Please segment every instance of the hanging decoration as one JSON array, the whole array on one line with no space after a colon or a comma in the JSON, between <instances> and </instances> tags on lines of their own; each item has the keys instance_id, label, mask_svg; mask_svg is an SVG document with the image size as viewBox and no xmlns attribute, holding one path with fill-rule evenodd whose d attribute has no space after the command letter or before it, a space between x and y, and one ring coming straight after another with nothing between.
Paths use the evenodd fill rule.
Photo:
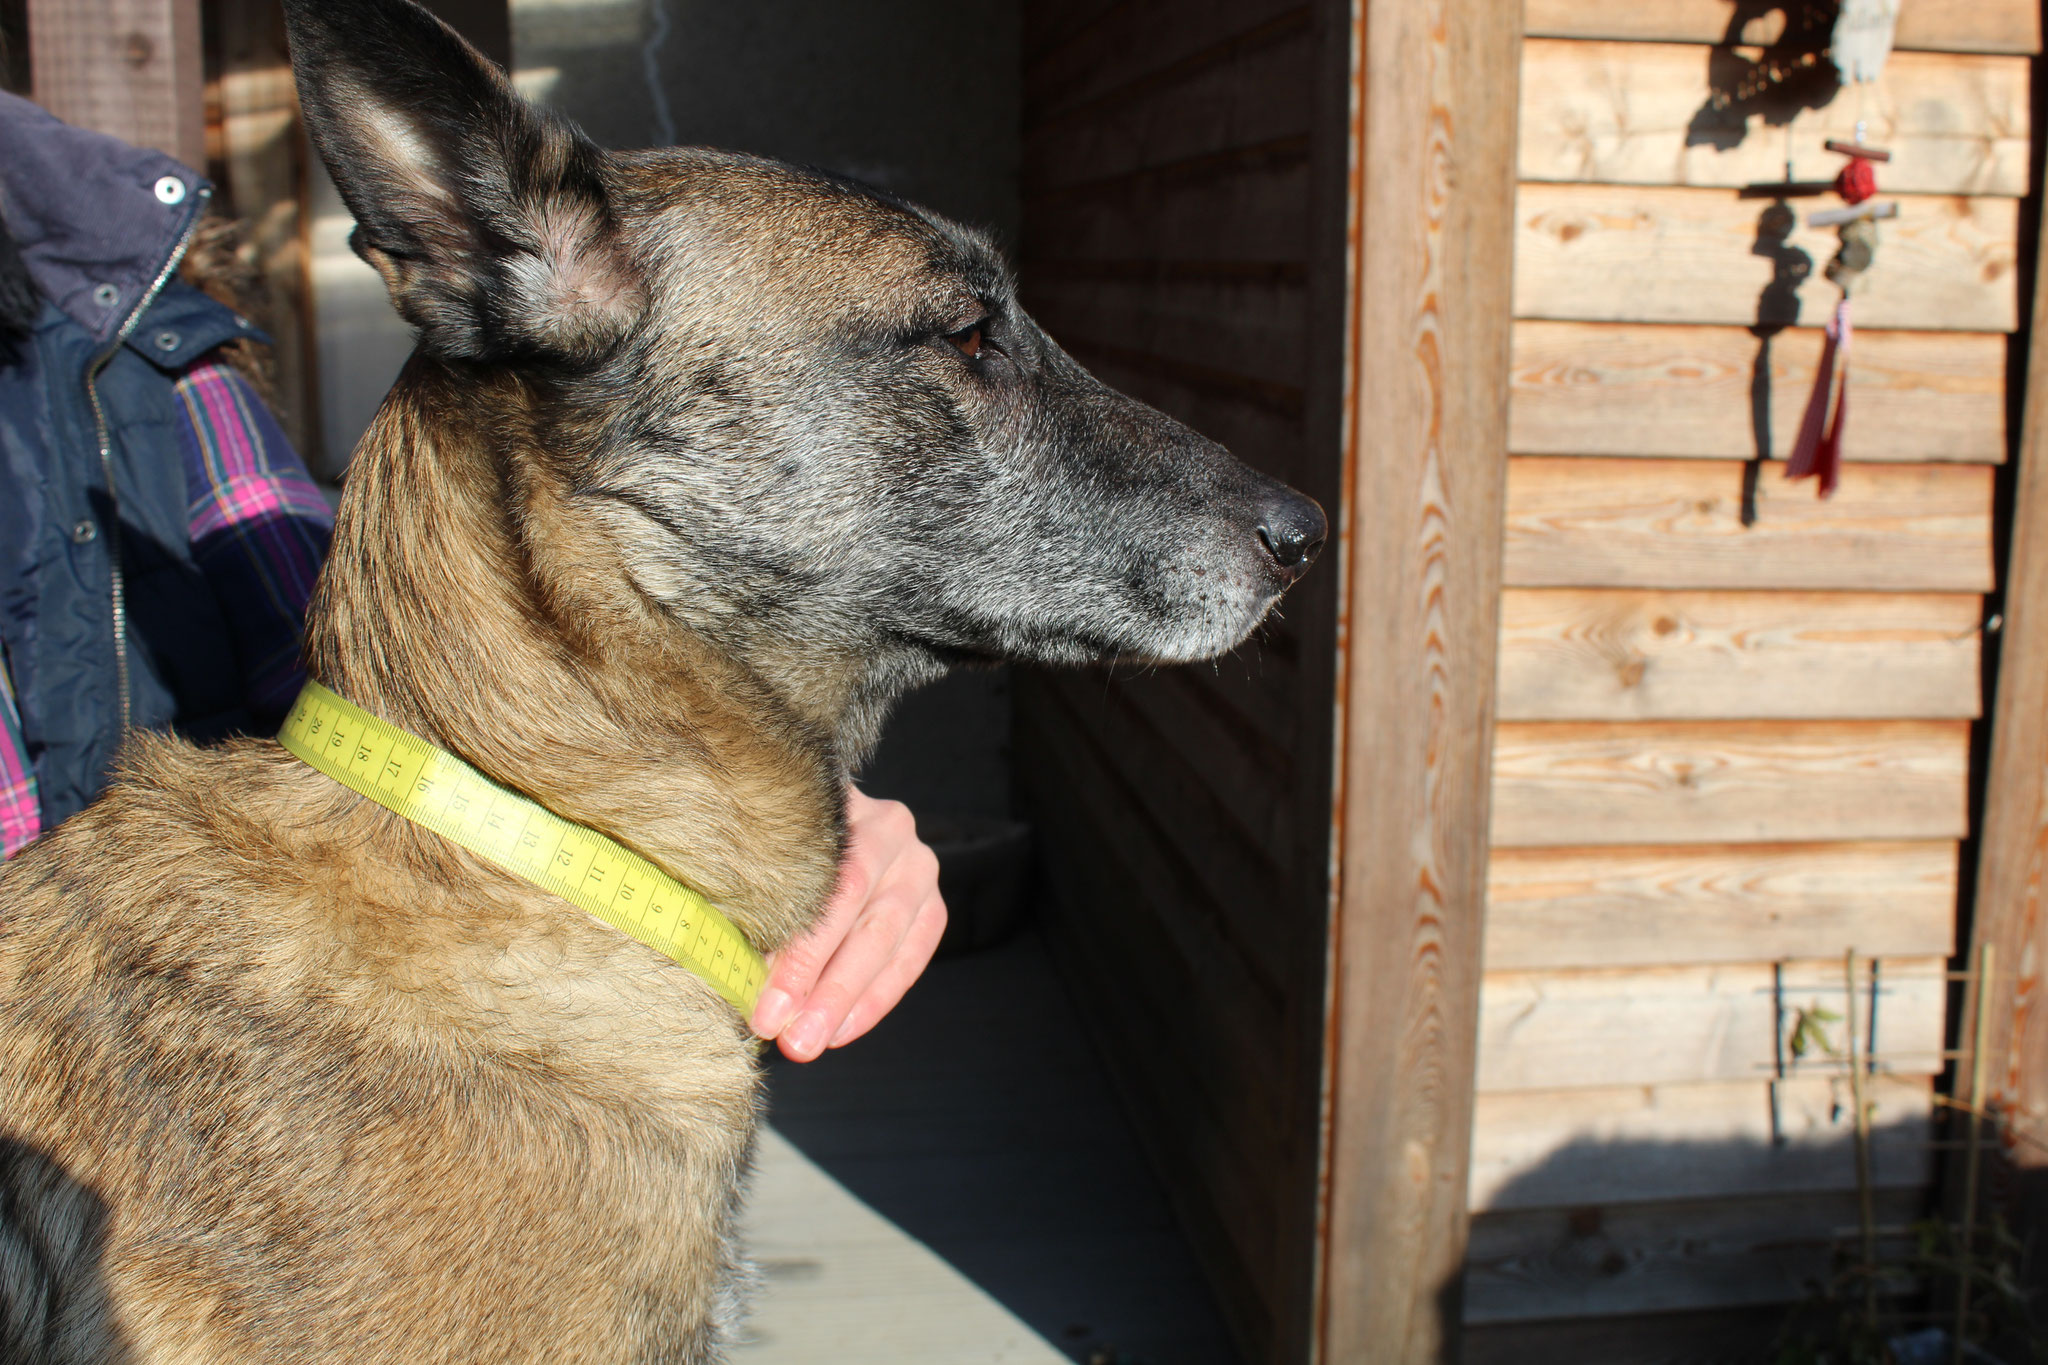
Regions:
<instances>
[{"instance_id":1,"label":"hanging decoration","mask_svg":"<svg viewBox=\"0 0 2048 1365\"><path fill-rule=\"evenodd\" d=\"M1824 273L1842 291L1827 327L1813 390L1785 470L1787 479L1817 478L1819 498L1831 497L1838 483L1848 403L1847 367L1853 334L1851 304L1856 287L1873 262L1878 239L1877 220L1897 216L1898 204L1876 204L1876 165L1890 160L1890 152L1864 144L1864 122L1858 119L1854 142L1827 141L1827 150L1849 157L1833 184L1846 207L1809 215L1810 226L1836 226L1842 245ZM1891 49L1899 0L1842 0L1829 48L1843 84L1861 87L1877 80Z\"/></svg>"},{"instance_id":2,"label":"hanging decoration","mask_svg":"<svg viewBox=\"0 0 2048 1365\"><path fill-rule=\"evenodd\" d=\"M1853 335L1851 301L1858 284L1875 259L1878 218L1896 216L1897 205L1871 203L1876 191L1875 164L1890 159L1887 151L1858 143L1828 142L1827 148L1850 157L1834 183L1847 208L1811 214L1808 220L1812 226L1837 226L1842 245L1824 273L1842 292L1827 327L1813 390L1785 470L1787 479L1818 478L1818 497L1831 497L1839 481L1842 442L1848 407L1847 365Z\"/></svg>"}]
</instances>

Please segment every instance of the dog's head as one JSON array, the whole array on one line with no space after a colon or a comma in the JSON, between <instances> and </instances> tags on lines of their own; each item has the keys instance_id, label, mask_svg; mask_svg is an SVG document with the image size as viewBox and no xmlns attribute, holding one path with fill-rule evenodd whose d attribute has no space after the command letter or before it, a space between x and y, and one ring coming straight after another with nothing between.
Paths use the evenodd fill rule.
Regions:
<instances>
[{"instance_id":1,"label":"dog's head","mask_svg":"<svg viewBox=\"0 0 2048 1365\"><path fill-rule=\"evenodd\" d=\"M1236 646L1305 570L1326 536L1321 509L1183 426L1094 380L1025 315L1000 255L981 235L854 182L754 157L686 148L610 154L519 98L498 71L407 0L288 0L303 107L315 141L359 224L355 240L432 357L520 372L544 398L546 449L644 591L683 623L841 652L851 644L905 674L950 658L1193 660Z\"/></svg>"}]
</instances>

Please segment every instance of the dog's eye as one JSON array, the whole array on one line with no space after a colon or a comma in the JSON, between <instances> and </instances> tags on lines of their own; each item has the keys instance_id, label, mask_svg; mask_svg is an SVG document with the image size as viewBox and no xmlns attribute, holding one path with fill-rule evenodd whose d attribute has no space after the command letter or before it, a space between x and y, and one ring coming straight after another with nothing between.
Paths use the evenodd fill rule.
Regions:
<instances>
[{"instance_id":1,"label":"dog's eye","mask_svg":"<svg viewBox=\"0 0 2048 1365\"><path fill-rule=\"evenodd\" d=\"M979 321L963 329L944 335L943 339L955 348L966 358L973 359L979 355L984 341L984 324Z\"/></svg>"}]
</instances>

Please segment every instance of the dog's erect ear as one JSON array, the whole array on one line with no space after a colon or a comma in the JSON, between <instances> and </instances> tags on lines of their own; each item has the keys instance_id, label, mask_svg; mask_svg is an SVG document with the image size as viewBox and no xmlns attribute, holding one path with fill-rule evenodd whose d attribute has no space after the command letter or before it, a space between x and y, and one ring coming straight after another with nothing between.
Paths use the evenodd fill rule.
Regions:
<instances>
[{"instance_id":1,"label":"dog's erect ear","mask_svg":"<svg viewBox=\"0 0 2048 1365\"><path fill-rule=\"evenodd\" d=\"M289 35L301 102L313 140L358 224L351 244L383 276L399 312L421 329L423 346L445 356L481 360L530 358L595 359L630 326L643 301L637 277L616 241L603 175L604 153L567 123L527 105L501 72L437 19L407 0L285 0Z\"/></svg>"}]
</instances>

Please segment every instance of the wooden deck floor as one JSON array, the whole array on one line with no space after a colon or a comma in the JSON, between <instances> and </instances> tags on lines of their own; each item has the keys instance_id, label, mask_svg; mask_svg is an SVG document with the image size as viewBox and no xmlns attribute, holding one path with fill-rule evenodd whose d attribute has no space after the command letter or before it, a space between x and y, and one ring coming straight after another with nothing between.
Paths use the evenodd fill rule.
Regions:
<instances>
[{"instance_id":1,"label":"wooden deck floor","mask_svg":"<svg viewBox=\"0 0 2048 1365\"><path fill-rule=\"evenodd\" d=\"M732 1365L813 1365L818 1362L888 1362L892 1365L1065 1365L1067 1357L946 1262L847 1191L771 1128L763 1134L747 1216L749 1248L762 1279L741 1345L731 1353Z\"/></svg>"},{"instance_id":2,"label":"wooden deck floor","mask_svg":"<svg viewBox=\"0 0 2048 1365\"><path fill-rule=\"evenodd\" d=\"M1109 1365L1238 1365L1211 1300L1037 935L1029 931L1008 945L938 963L876 1034L815 1064L773 1067L771 1125L748 1214L752 1249L764 1272L749 1344L734 1354L735 1365L910 1363L1033 1365L1065 1359Z\"/></svg>"}]
</instances>

